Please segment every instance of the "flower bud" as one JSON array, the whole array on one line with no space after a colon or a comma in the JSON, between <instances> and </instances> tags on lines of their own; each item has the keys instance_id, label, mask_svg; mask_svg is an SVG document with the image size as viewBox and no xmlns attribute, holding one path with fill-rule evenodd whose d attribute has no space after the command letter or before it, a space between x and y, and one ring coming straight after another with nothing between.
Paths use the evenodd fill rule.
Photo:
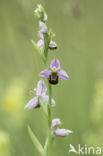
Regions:
<instances>
[{"instance_id":1,"label":"flower bud","mask_svg":"<svg viewBox=\"0 0 103 156\"><path fill-rule=\"evenodd\" d=\"M38 20L43 22L47 21L47 15L43 7L41 6L43 5L38 5L36 11L35 9L34 13Z\"/></svg>"},{"instance_id":2,"label":"flower bud","mask_svg":"<svg viewBox=\"0 0 103 156\"><path fill-rule=\"evenodd\" d=\"M41 38L37 43L37 45L40 49L41 50L42 50L44 45L44 42Z\"/></svg>"},{"instance_id":3,"label":"flower bud","mask_svg":"<svg viewBox=\"0 0 103 156\"><path fill-rule=\"evenodd\" d=\"M53 119L52 122L51 126L51 130L55 130L56 129L62 124L60 120L61 119L56 118L58 119Z\"/></svg>"},{"instance_id":4,"label":"flower bud","mask_svg":"<svg viewBox=\"0 0 103 156\"><path fill-rule=\"evenodd\" d=\"M47 33L47 28L46 24L40 21L39 24L39 30L40 28L39 32L45 34L43 33Z\"/></svg>"},{"instance_id":5,"label":"flower bud","mask_svg":"<svg viewBox=\"0 0 103 156\"><path fill-rule=\"evenodd\" d=\"M56 42L55 42L51 40L49 44L49 49L51 49L52 50L57 48L57 46Z\"/></svg>"}]
</instances>

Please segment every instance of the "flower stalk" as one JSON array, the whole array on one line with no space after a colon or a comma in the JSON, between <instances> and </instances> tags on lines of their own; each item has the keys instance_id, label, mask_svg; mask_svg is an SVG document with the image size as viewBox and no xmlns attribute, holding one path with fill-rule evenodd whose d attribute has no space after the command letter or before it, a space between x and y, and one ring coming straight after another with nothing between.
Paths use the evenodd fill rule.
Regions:
<instances>
[{"instance_id":1,"label":"flower stalk","mask_svg":"<svg viewBox=\"0 0 103 156\"><path fill-rule=\"evenodd\" d=\"M50 83L48 83L49 91L49 97L48 110L48 128L49 126L48 131L48 145L47 145L48 147L47 150L49 154L49 150L51 139L51 124L52 120L51 111L51 106L52 92L52 87Z\"/></svg>"},{"instance_id":2,"label":"flower stalk","mask_svg":"<svg viewBox=\"0 0 103 156\"><path fill-rule=\"evenodd\" d=\"M52 141L52 138L59 137L64 137L68 135L73 132L71 130L63 129L62 129L58 127L62 124L59 118L53 119L52 118L51 107L54 107L56 103L54 99L52 97L52 85L56 85L58 84L60 79L65 80L67 80L69 77L65 71L61 69L60 63L58 59L53 59L49 67L41 72L40 73L40 77L46 78L48 81L48 85L49 95L47 95L47 88L44 80L42 78L37 84L37 88L33 90L35 90L35 95L27 104L24 108L25 109L31 109L42 108L44 113L45 113L48 121L48 133L47 138L43 147L31 129L29 125L28 130L31 139L34 145L40 154L42 156L50 156L50 149ZM34 12L38 22L39 28L39 40L37 43L32 40L32 43L36 51L42 59L44 63L45 64L46 64L48 57L48 53L49 49L52 50L53 50L57 49L57 45L52 39L54 35L50 28L49 30L46 24L48 17L42 5L38 5L36 10Z\"/></svg>"}]
</instances>

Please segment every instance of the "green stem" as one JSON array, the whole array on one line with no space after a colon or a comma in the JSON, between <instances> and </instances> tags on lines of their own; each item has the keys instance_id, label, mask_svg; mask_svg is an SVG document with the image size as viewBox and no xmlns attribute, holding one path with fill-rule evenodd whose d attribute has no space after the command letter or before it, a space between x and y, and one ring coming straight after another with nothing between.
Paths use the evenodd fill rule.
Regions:
<instances>
[{"instance_id":1,"label":"green stem","mask_svg":"<svg viewBox=\"0 0 103 156\"><path fill-rule=\"evenodd\" d=\"M50 83L49 84L49 97L48 110L48 127L49 125L48 134L48 143L47 152L48 154L51 140L51 124L52 120L51 115L51 106L52 92L52 87Z\"/></svg>"}]
</instances>

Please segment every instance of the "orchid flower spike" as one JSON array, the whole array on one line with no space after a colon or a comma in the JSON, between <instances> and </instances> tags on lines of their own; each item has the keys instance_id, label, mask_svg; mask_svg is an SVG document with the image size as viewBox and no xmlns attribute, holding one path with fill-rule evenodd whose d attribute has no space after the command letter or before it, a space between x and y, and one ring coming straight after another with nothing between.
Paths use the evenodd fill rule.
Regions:
<instances>
[{"instance_id":1,"label":"orchid flower spike","mask_svg":"<svg viewBox=\"0 0 103 156\"><path fill-rule=\"evenodd\" d=\"M59 128L62 124L60 120L61 119L56 118L58 119L54 119L52 120L51 129L56 137L63 137L69 135L71 133L73 132L70 130L65 129L61 129Z\"/></svg>"},{"instance_id":2,"label":"orchid flower spike","mask_svg":"<svg viewBox=\"0 0 103 156\"><path fill-rule=\"evenodd\" d=\"M42 97L48 104L49 100L49 96L46 95L47 90L44 80L39 80L38 85L37 83L36 96L33 98L32 98L24 108L25 109L31 109L40 107L40 104L39 97ZM52 106L55 106L55 102L53 98L52 101Z\"/></svg>"},{"instance_id":3,"label":"orchid flower spike","mask_svg":"<svg viewBox=\"0 0 103 156\"><path fill-rule=\"evenodd\" d=\"M40 73L40 76L43 77L49 78L49 82L54 85L58 83L59 79L67 80L69 77L65 71L60 68L60 64L59 60L55 59L53 59L49 68L45 70Z\"/></svg>"}]
</instances>

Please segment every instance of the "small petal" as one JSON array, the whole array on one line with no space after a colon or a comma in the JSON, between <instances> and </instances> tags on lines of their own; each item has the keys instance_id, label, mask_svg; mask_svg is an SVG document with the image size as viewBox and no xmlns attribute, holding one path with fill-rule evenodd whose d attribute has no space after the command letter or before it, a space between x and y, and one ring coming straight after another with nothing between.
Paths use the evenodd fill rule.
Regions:
<instances>
[{"instance_id":1,"label":"small petal","mask_svg":"<svg viewBox=\"0 0 103 156\"><path fill-rule=\"evenodd\" d=\"M58 75L60 79L67 80L69 77L65 71L60 69L58 72Z\"/></svg>"},{"instance_id":2,"label":"small petal","mask_svg":"<svg viewBox=\"0 0 103 156\"><path fill-rule=\"evenodd\" d=\"M55 59L53 59L51 63L50 68L56 67L56 69L60 69L60 64L59 60Z\"/></svg>"},{"instance_id":3,"label":"small petal","mask_svg":"<svg viewBox=\"0 0 103 156\"><path fill-rule=\"evenodd\" d=\"M57 44L53 41L51 40L49 44L49 49L56 49L57 48Z\"/></svg>"},{"instance_id":4,"label":"small petal","mask_svg":"<svg viewBox=\"0 0 103 156\"><path fill-rule=\"evenodd\" d=\"M56 118L58 119L53 119L52 122L51 126L51 130L55 130L56 129L62 124L60 120L61 119Z\"/></svg>"},{"instance_id":5,"label":"small petal","mask_svg":"<svg viewBox=\"0 0 103 156\"><path fill-rule=\"evenodd\" d=\"M44 40L44 38L43 34L39 32L38 36L39 35L38 37L42 40Z\"/></svg>"},{"instance_id":6,"label":"small petal","mask_svg":"<svg viewBox=\"0 0 103 156\"><path fill-rule=\"evenodd\" d=\"M54 99L52 97L52 102L51 100L52 107L56 106L56 103Z\"/></svg>"},{"instance_id":7,"label":"small petal","mask_svg":"<svg viewBox=\"0 0 103 156\"><path fill-rule=\"evenodd\" d=\"M44 42L41 38L37 43L37 45L40 49L41 50L42 50L44 45Z\"/></svg>"},{"instance_id":8,"label":"small petal","mask_svg":"<svg viewBox=\"0 0 103 156\"><path fill-rule=\"evenodd\" d=\"M44 15L44 21L47 21L47 17L48 19L46 12Z\"/></svg>"},{"instance_id":9,"label":"small petal","mask_svg":"<svg viewBox=\"0 0 103 156\"><path fill-rule=\"evenodd\" d=\"M42 71L40 74L41 77L45 77L49 78L50 73L51 75L51 70L49 69L45 69L47 70Z\"/></svg>"},{"instance_id":10,"label":"small petal","mask_svg":"<svg viewBox=\"0 0 103 156\"><path fill-rule=\"evenodd\" d=\"M56 129L54 132L56 137L62 137L67 136L71 133L73 132L71 130L61 129Z\"/></svg>"},{"instance_id":11,"label":"small petal","mask_svg":"<svg viewBox=\"0 0 103 156\"><path fill-rule=\"evenodd\" d=\"M47 28L46 24L40 21L39 23L40 33L46 33L47 32Z\"/></svg>"},{"instance_id":12,"label":"small petal","mask_svg":"<svg viewBox=\"0 0 103 156\"><path fill-rule=\"evenodd\" d=\"M37 91L36 92L37 96L40 96L45 95L45 94L47 91L46 85L44 81L45 80L39 80L38 84L37 85Z\"/></svg>"},{"instance_id":13,"label":"small petal","mask_svg":"<svg viewBox=\"0 0 103 156\"><path fill-rule=\"evenodd\" d=\"M35 98L32 98L24 108L25 109L31 109L36 108L40 106L38 102L38 98L37 97L33 97Z\"/></svg>"},{"instance_id":14,"label":"small petal","mask_svg":"<svg viewBox=\"0 0 103 156\"><path fill-rule=\"evenodd\" d=\"M42 96L47 103L49 102L49 96L45 95ZM56 104L55 100L52 98L51 102L51 106L54 107Z\"/></svg>"}]
</instances>

